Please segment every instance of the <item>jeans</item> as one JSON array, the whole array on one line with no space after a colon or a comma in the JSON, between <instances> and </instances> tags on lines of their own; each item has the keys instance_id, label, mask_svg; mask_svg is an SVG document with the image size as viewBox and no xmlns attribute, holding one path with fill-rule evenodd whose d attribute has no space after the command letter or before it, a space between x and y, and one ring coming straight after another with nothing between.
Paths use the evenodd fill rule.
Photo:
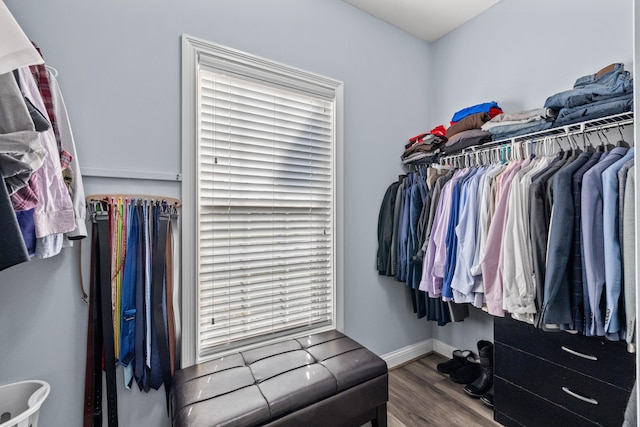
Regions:
<instances>
[{"instance_id":1,"label":"jeans","mask_svg":"<svg viewBox=\"0 0 640 427\"><path fill-rule=\"evenodd\" d=\"M620 113L631 111L633 110L633 92L620 96L572 108L564 108L559 111L558 117L555 122L554 127L566 125L582 121L594 119Z\"/></svg>"},{"instance_id":2,"label":"jeans","mask_svg":"<svg viewBox=\"0 0 640 427\"><path fill-rule=\"evenodd\" d=\"M585 103L596 101L611 95L619 95L631 92L633 89L633 80L631 74L627 71L623 70L623 64L616 64L612 70L598 78L594 75L581 77L576 82L573 89L561 92L551 96L546 101L544 105L545 108L561 109L567 107L574 107L578 106L580 102Z\"/></svg>"},{"instance_id":3,"label":"jeans","mask_svg":"<svg viewBox=\"0 0 640 427\"><path fill-rule=\"evenodd\" d=\"M515 124L496 127L489 129L492 135L492 139L495 141L502 139L506 139L525 134L545 130L551 128L554 122L543 120L539 120L534 122L528 122L520 124Z\"/></svg>"}]
</instances>

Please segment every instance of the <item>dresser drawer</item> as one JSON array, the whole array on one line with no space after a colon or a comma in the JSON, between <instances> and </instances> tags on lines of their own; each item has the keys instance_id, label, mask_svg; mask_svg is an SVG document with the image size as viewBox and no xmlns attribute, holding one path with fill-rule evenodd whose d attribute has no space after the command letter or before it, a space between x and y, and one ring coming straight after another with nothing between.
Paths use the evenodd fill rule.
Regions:
<instances>
[{"instance_id":1,"label":"dresser drawer","mask_svg":"<svg viewBox=\"0 0 640 427\"><path fill-rule=\"evenodd\" d=\"M587 337L581 334L571 334L564 332L547 332L528 324L507 317L494 319L494 340L555 363L630 391L635 381L635 355L627 352L625 343L608 341L602 337Z\"/></svg>"},{"instance_id":2,"label":"dresser drawer","mask_svg":"<svg viewBox=\"0 0 640 427\"><path fill-rule=\"evenodd\" d=\"M572 412L603 425L617 426L622 424L626 407L630 392L577 372L555 364L502 344L495 343L495 375Z\"/></svg>"},{"instance_id":3,"label":"dresser drawer","mask_svg":"<svg viewBox=\"0 0 640 427\"><path fill-rule=\"evenodd\" d=\"M510 427L596 427L598 424L529 392L503 379L496 377L494 381L494 417L496 421L505 426ZM620 424L606 424L611 426Z\"/></svg>"}]
</instances>

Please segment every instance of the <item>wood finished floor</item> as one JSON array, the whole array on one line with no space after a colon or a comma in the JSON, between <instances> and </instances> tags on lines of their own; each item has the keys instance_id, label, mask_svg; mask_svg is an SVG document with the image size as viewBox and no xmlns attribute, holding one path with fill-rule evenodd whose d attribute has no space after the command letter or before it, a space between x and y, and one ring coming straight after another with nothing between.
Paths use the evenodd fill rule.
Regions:
<instances>
[{"instance_id":1,"label":"wood finished floor","mask_svg":"<svg viewBox=\"0 0 640 427\"><path fill-rule=\"evenodd\" d=\"M492 427L501 425L493 420L493 411L482 403L479 399L470 398L463 390L463 385L452 382L448 377L437 372L436 365L448 359L437 354L433 354L389 371L388 427L468 427L483 426Z\"/></svg>"}]
</instances>

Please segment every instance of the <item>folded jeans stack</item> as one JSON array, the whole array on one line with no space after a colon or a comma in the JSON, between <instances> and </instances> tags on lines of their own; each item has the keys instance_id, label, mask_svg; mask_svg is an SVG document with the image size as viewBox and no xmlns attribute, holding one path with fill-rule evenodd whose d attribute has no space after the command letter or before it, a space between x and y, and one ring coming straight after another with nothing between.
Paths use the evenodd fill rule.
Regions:
<instances>
[{"instance_id":1,"label":"folded jeans stack","mask_svg":"<svg viewBox=\"0 0 640 427\"><path fill-rule=\"evenodd\" d=\"M572 89L555 94L547 99L544 106L558 111L558 116L555 122L554 127L567 125L582 121L595 119L615 114L633 111L633 78L629 71L624 70L624 64L616 63L604 68L594 74L581 77L576 80Z\"/></svg>"}]
</instances>

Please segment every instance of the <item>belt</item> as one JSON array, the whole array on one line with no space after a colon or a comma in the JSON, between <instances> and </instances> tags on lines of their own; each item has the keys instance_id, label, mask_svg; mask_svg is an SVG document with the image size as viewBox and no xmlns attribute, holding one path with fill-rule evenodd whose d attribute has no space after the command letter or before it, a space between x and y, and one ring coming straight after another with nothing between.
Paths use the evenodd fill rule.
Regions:
<instances>
[{"instance_id":1,"label":"belt","mask_svg":"<svg viewBox=\"0 0 640 427\"><path fill-rule=\"evenodd\" d=\"M87 344L85 378L85 384L84 427L101 426L102 420L101 396L102 388L102 375L101 362L96 366L96 360L101 359L94 356L97 354L101 356L102 352L102 336L99 312L99 292L96 291L96 286L98 282L96 275L97 238L97 224L93 223L92 231L91 254L90 291L89 308L87 335Z\"/></svg>"},{"instance_id":2,"label":"belt","mask_svg":"<svg viewBox=\"0 0 640 427\"><path fill-rule=\"evenodd\" d=\"M87 340L87 350L85 388L85 405L84 426L102 427L102 359L104 355L104 367L106 380L107 400L107 419L109 427L117 427L118 421L116 380L115 373L116 369L114 347L114 336L111 300L111 265L109 224L107 211L93 212L92 218L93 222L92 231L91 299Z\"/></svg>"},{"instance_id":3,"label":"belt","mask_svg":"<svg viewBox=\"0 0 640 427\"><path fill-rule=\"evenodd\" d=\"M118 426L116 378L115 373L116 365L114 343L114 336L111 295L110 236L108 216L104 215L97 216L98 222L98 240L100 263L100 285L102 320L103 341L104 361L106 376L108 413L108 423L109 427L116 427Z\"/></svg>"}]
</instances>

